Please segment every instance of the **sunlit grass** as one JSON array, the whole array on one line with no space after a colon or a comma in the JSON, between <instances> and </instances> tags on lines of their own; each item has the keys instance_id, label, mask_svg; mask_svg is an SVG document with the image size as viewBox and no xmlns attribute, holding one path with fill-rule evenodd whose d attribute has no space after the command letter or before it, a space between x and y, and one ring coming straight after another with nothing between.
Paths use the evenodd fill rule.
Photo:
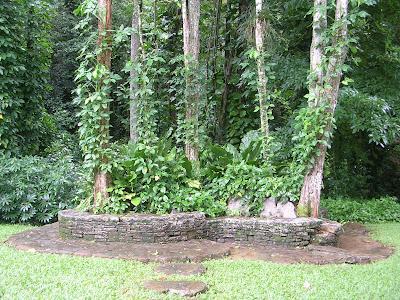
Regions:
<instances>
[{"instance_id":1,"label":"sunlit grass","mask_svg":"<svg viewBox=\"0 0 400 300\"><path fill-rule=\"evenodd\" d=\"M207 269L206 275L188 277L208 283L209 290L198 298L205 299L400 299L400 254L397 250L394 255L386 260L367 265L328 265L324 266L306 265L282 265L274 263L257 261L232 261L228 259L204 262ZM130 261L90 258L22 252L0 243L0 299L171 299L176 297L156 294L141 287L144 280L166 277L153 272L154 264L145 264ZM400 249L400 224L371 225L375 237ZM0 226L0 241L4 240L10 235L28 229L28 225L4 225ZM172 276L172 280L183 277Z\"/></svg>"}]
</instances>

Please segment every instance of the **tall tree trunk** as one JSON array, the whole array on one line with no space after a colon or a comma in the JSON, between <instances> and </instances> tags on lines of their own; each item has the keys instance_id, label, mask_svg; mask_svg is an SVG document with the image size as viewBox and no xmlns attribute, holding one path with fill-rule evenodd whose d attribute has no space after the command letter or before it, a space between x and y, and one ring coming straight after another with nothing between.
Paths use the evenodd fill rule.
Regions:
<instances>
[{"instance_id":1,"label":"tall tree trunk","mask_svg":"<svg viewBox=\"0 0 400 300\"><path fill-rule=\"evenodd\" d=\"M329 137L333 128L332 119L336 107L343 66L347 55L347 48L346 43L348 32L347 26L348 0L337 0L336 5L335 21L340 25L332 43L333 48L337 49L329 58L326 74L324 74L320 64L324 58L323 54L321 34L326 27L326 0L315 0L314 20L313 31L313 40L311 50L311 71L315 73L315 79L310 86L310 95L315 99L308 104L312 107L328 104L328 112L329 120L324 133L321 138L324 142L317 145L319 154L316 158L311 168L305 176L299 202L299 206L304 214L319 217L319 212L320 196L322 187L323 171L327 148L326 144L330 142Z\"/></svg>"},{"instance_id":2,"label":"tall tree trunk","mask_svg":"<svg viewBox=\"0 0 400 300\"><path fill-rule=\"evenodd\" d=\"M212 82L212 86L214 95L217 87L217 58L219 34L220 20L221 10L222 0L215 0L214 3L216 7L215 8L215 20L213 36L212 43L212 77L213 75Z\"/></svg>"},{"instance_id":3,"label":"tall tree trunk","mask_svg":"<svg viewBox=\"0 0 400 300\"><path fill-rule=\"evenodd\" d=\"M217 138L218 142L223 143L225 136L225 131L226 113L228 104L229 88L229 82L231 77L232 71L232 54L231 35L232 25L231 27L232 19L232 5L230 0L227 0L226 6L225 33L224 58L224 88L221 101L220 107L218 113L218 119Z\"/></svg>"},{"instance_id":4,"label":"tall tree trunk","mask_svg":"<svg viewBox=\"0 0 400 300\"><path fill-rule=\"evenodd\" d=\"M136 143L138 139L138 100L136 95L138 88L137 77L138 75L136 69L137 64L139 60L140 42L140 5L139 0L133 0L132 28L133 31L131 37L131 61L133 65L130 72L130 140L134 143Z\"/></svg>"},{"instance_id":5,"label":"tall tree trunk","mask_svg":"<svg viewBox=\"0 0 400 300\"><path fill-rule=\"evenodd\" d=\"M198 118L198 110L200 98L200 90L198 76L198 70L200 46L199 24L200 14L200 0L182 0L183 39L184 44L183 48L184 52L184 60L186 72L186 89L185 94L186 106L185 121L186 127L185 150L186 157L191 161L197 163L199 159L199 153Z\"/></svg>"},{"instance_id":6,"label":"tall tree trunk","mask_svg":"<svg viewBox=\"0 0 400 300\"><path fill-rule=\"evenodd\" d=\"M98 0L98 8L99 12L98 23L98 37L97 44L102 50L97 56L98 63L104 65L109 71L111 68L111 29L112 25L111 21L112 9L112 0ZM102 206L96 201L99 200L103 201L109 198L107 189L111 180L110 179L110 175L105 171L104 171L99 168L94 171L94 187L93 191L94 199L94 206ZM100 129L102 136L105 136L108 141L109 134L109 119L103 117L100 121ZM102 164L108 163L108 158L103 155L100 159ZM109 114L109 108L108 106L99 112ZM99 146L105 149L109 146L108 143L101 143ZM106 46L104 46L104 38L106 42Z\"/></svg>"},{"instance_id":7,"label":"tall tree trunk","mask_svg":"<svg viewBox=\"0 0 400 300\"><path fill-rule=\"evenodd\" d=\"M258 56L257 58L258 80L258 93L260 113L260 120L261 130L264 141L264 146L266 145L269 133L268 116L268 107L266 102L267 98L267 81L265 72L264 57L264 45L265 23L261 15L263 3L263 0L255 0L256 8L256 15L255 34L256 48ZM263 155L266 155L265 151Z\"/></svg>"},{"instance_id":8,"label":"tall tree trunk","mask_svg":"<svg viewBox=\"0 0 400 300\"><path fill-rule=\"evenodd\" d=\"M313 26L312 41L310 49L310 79L309 92L310 96L309 101L309 107L316 107L322 104L323 98L323 88L324 72L322 64L325 56L324 54L325 46L323 40L323 34L327 28L327 0L315 0L314 3Z\"/></svg>"}]
</instances>

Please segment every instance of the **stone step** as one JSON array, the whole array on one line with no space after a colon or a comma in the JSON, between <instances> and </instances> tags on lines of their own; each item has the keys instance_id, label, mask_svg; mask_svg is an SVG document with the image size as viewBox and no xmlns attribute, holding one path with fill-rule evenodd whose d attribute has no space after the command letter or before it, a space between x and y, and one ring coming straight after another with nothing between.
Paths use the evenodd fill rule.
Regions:
<instances>
[{"instance_id":1,"label":"stone step","mask_svg":"<svg viewBox=\"0 0 400 300\"><path fill-rule=\"evenodd\" d=\"M182 275L186 276L193 275L199 275L205 273L206 269L203 265L199 264L183 263L171 263L167 264L164 264L160 265L155 268L155 271L161 273L168 275Z\"/></svg>"},{"instance_id":2,"label":"stone step","mask_svg":"<svg viewBox=\"0 0 400 300\"><path fill-rule=\"evenodd\" d=\"M152 280L144 282L144 288L160 293L167 293L176 294L182 296L192 297L207 290L207 286L204 282L198 281L169 281Z\"/></svg>"}]
</instances>

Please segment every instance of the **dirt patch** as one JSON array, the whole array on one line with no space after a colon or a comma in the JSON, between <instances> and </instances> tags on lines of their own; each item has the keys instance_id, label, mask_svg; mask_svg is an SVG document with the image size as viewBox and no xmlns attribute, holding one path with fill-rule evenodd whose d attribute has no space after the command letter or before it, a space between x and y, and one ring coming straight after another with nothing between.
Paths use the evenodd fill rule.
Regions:
<instances>
[{"instance_id":1,"label":"dirt patch","mask_svg":"<svg viewBox=\"0 0 400 300\"><path fill-rule=\"evenodd\" d=\"M319 264L342 263L367 263L388 257L393 253L393 249L371 239L364 225L350 223L344 226L344 232L339 238L338 247L310 245L304 248L290 248L269 246L257 247L242 246L229 243L219 243L207 240L194 240L165 244L143 244L116 242L91 242L80 240L64 240L59 238L57 223L20 233L10 237L6 243L15 247L20 250L35 252L111 258L128 259L146 262L197 262L229 256L233 259L240 259L263 260L281 263L306 263Z\"/></svg>"},{"instance_id":2,"label":"dirt patch","mask_svg":"<svg viewBox=\"0 0 400 300\"><path fill-rule=\"evenodd\" d=\"M392 247L388 247L377 241L373 240L370 236L368 231L364 225L356 223L349 223L344 226L345 232L339 238L337 247L346 250L356 253L372 256L376 259L381 259L386 258L392 254L394 250Z\"/></svg>"}]
</instances>

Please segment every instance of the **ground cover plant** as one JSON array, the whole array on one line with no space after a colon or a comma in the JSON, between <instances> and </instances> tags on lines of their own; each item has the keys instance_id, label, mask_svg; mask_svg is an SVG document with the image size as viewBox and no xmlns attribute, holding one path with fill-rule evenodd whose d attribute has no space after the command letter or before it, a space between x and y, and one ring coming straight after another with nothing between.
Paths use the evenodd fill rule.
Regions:
<instances>
[{"instance_id":1,"label":"ground cover plant","mask_svg":"<svg viewBox=\"0 0 400 300\"><path fill-rule=\"evenodd\" d=\"M65 155L61 157L57 156L49 157L36 157L28 156L21 158L0 158L0 173L3 177L0 183L0 221L5 221L15 223L45 224L56 220L58 211L61 210L76 207L80 194L80 183L79 167L70 155Z\"/></svg>"},{"instance_id":2,"label":"ground cover plant","mask_svg":"<svg viewBox=\"0 0 400 300\"><path fill-rule=\"evenodd\" d=\"M358 199L340 198L334 199L330 198L322 200L322 206L326 208L328 212L328 217L339 222L350 222L371 223L394 222L400 222L400 204L397 198L389 197L384 197L377 199Z\"/></svg>"},{"instance_id":3,"label":"ground cover plant","mask_svg":"<svg viewBox=\"0 0 400 300\"><path fill-rule=\"evenodd\" d=\"M365 265L331 265L319 266L302 264L294 265L285 265L259 261L233 261L226 259L209 261L204 263L207 268L205 275L188 277L191 279L198 279L207 283L210 289L197 298L202 299L366 299L396 299L400 292L400 287L398 283L400 258L400 242L398 233L400 226L397 222L367 226L373 231L373 236L383 242L392 245L396 248L396 252L388 259ZM164 277L153 271L155 264L144 264L132 261L116 260L21 252L0 243L0 298L5 299L19 299L23 298L36 299L155 299L181 299L178 297L161 295L145 290L142 285L144 280ZM9 225L1 224L0 229L0 241L4 241L9 235L31 228L25 225ZM181 279L181 277L172 275L171 279Z\"/></svg>"}]
</instances>

